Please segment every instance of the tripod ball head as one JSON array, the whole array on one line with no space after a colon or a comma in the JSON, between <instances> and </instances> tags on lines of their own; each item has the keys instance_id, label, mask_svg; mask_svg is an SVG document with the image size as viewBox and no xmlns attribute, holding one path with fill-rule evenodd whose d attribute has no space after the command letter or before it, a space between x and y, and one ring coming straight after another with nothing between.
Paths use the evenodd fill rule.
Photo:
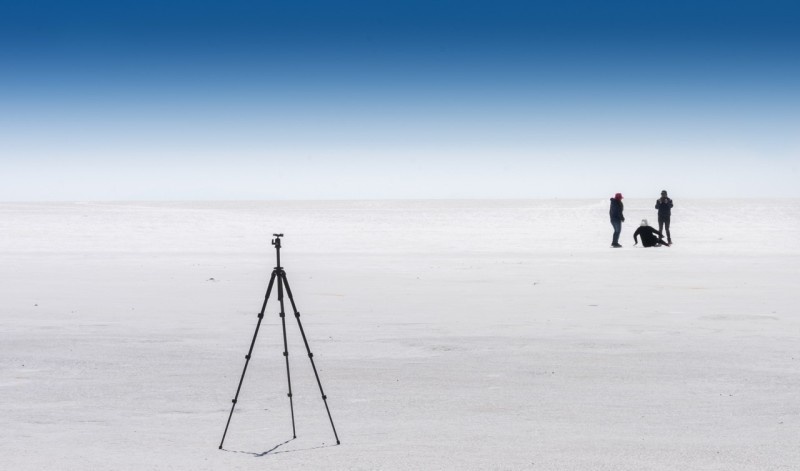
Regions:
<instances>
[{"instance_id":1,"label":"tripod ball head","mask_svg":"<svg viewBox=\"0 0 800 471\"><path fill-rule=\"evenodd\" d=\"M280 238L284 236L284 234L276 234L278 233L272 235L276 238L271 241L272 245L276 246L276 248L280 248Z\"/></svg>"}]
</instances>

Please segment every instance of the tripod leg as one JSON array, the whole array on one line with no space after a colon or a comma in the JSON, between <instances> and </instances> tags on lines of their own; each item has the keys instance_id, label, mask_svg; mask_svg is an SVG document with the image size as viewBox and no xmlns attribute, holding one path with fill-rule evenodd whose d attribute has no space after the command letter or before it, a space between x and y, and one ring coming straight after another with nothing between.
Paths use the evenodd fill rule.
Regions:
<instances>
[{"instance_id":1,"label":"tripod leg","mask_svg":"<svg viewBox=\"0 0 800 471\"><path fill-rule=\"evenodd\" d=\"M246 361L244 367L236 393L235 397L232 401L232 406L223 436L219 446L221 450L225 439L238 398L243 382L244 377L249 363L256 340L264 314L268 300L272 290L274 281L276 280L277 274L277 270L274 270L271 275L261 311L258 315L258 319L254 334L250 345L248 353L245 357Z\"/></svg>"},{"instance_id":2,"label":"tripod leg","mask_svg":"<svg viewBox=\"0 0 800 471\"><path fill-rule=\"evenodd\" d=\"M291 382L288 354L288 349L286 329L285 314L283 295L283 287L281 271L278 275L278 298L280 305L280 316L282 324L284 348L283 354L285 358L288 387L288 395L290 402L290 407L292 422L293 434L293 438L296 438L295 421L293 409L293 404Z\"/></svg>"},{"instance_id":3,"label":"tripod leg","mask_svg":"<svg viewBox=\"0 0 800 471\"><path fill-rule=\"evenodd\" d=\"M285 285L288 296L307 351L320 391L336 440L337 444L340 444L333 420L327 403L327 397L324 392L321 383L310 348L300 319L300 315L295 304L289 284L284 271L282 271L279 275ZM281 307L281 311L283 312L283 307Z\"/></svg>"}]
</instances>

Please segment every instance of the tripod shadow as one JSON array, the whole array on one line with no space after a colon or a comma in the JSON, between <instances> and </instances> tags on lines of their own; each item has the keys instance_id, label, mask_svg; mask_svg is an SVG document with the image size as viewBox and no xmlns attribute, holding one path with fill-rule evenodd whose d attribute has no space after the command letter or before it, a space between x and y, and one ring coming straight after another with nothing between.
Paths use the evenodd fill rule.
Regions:
<instances>
[{"instance_id":1,"label":"tripod shadow","mask_svg":"<svg viewBox=\"0 0 800 471\"><path fill-rule=\"evenodd\" d=\"M238 453L251 455L255 457L263 457L269 455L274 455L283 453L287 453L312 450L325 448L337 446L333 444L329 445L322 445L318 446L299 449L276 451L281 447L296 439L293 438L281 443L266 451L262 452L254 452L231 450L227 450L223 448L223 451L234 453Z\"/></svg>"}]
</instances>

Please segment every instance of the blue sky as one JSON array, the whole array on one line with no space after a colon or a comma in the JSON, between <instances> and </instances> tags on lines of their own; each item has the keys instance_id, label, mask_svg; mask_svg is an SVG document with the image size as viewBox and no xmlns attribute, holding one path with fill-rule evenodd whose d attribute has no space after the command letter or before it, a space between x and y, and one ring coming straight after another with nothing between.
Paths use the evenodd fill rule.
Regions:
<instances>
[{"instance_id":1,"label":"blue sky","mask_svg":"<svg viewBox=\"0 0 800 471\"><path fill-rule=\"evenodd\" d=\"M602 198L619 191L630 197L656 197L663 187L676 197L799 197L800 121L800 8L791 2L423 1L386 2L374 1L34 1L3 3L0 23L0 201L406 198Z\"/></svg>"}]
</instances>

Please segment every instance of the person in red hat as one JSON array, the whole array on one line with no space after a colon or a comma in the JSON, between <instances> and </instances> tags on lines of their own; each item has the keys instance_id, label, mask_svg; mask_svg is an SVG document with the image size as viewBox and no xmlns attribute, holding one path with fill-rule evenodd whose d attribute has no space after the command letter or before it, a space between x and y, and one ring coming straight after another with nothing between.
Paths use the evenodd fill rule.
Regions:
<instances>
[{"instance_id":1,"label":"person in red hat","mask_svg":"<svg viewBox=\"0 0 800 471\"><path fill-rule=\"evenodd\" d=\"M616 193L614 197L610 199L610 211L609 209L610 220L614 230L611 247L616 248L622 247L619 243L619 238L621 231L621 226L625 219L623 214L624 206L622 202L623 196L621 193Z\"/></svg>"}]
</instances>

